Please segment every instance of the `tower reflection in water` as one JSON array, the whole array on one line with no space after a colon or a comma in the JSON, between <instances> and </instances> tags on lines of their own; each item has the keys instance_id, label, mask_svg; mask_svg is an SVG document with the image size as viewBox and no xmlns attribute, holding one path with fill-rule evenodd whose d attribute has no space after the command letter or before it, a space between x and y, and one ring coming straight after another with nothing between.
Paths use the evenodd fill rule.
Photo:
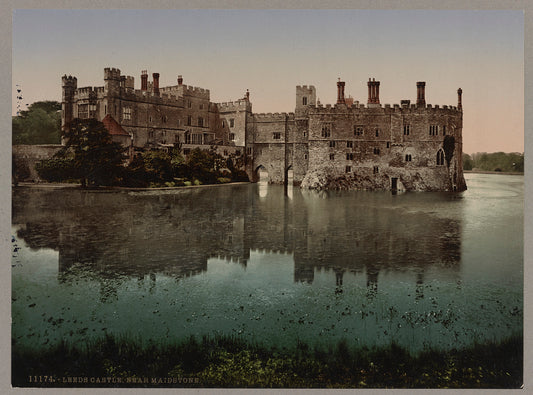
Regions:
<instances>
[{"instance_id":1,"label":"tower reflection in water","mask_svg":"<svg viewBox=\"0 0 533 395\"><path fill-rule=\"evenodd\" d=\"M313 284L317 275L331 278L330 286L339 293L347 286L346 276L366 277L367 296L371 297L380 291L378 285L382 276L407 278L416 285L416 296L422 298L425 278L435 275L458 279L461 254L461 228L459 220L436 215L430 210L433 204L451 199L447 194L428 194L394 195L378 192L323 192L305 191L289 186L260 184L177 190L166 192L100 192L75 190L17 189L13 201L13 223L17 229L17 236L34 249L49 248L59 251L58 273L60 281L71 281L70 268L77 264L93 272L102 284L102 293L111 298L114 293L109 287L119 286L121 278L137 278L140 283L149 282L152 289L157 286L157 276L163 275L178 279L207 272L209 259L218 257L240 264L245 269L250 260L250 250L261 256L260 251L290 253L293 258L293 281Z\"/></svg>"}]
</instances>

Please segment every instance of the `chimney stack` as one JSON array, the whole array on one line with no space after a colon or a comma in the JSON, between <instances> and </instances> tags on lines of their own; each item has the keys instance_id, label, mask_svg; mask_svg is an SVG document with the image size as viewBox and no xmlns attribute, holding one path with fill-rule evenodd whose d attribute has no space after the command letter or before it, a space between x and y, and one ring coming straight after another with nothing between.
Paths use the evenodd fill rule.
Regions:
<instances>
[{"instance_id":1,"label":"chimney stack","mask_svg":"<svg viewBox=\"0 0 533 395\"><path fill-rule=\"evenodd\" d=\"M141 75L141 89L142 91L146 91L147 89L147 85L148 75L146 70L142 70Z\"/></svg>"},{"instance_id":2,"label":"chimney stack","mask_svg":"<svg viewBox=\"0 0 533 395\"><path fill-rule=\"evenodd\" d=\"M339 80L341 79L339 77L337 84L338 91L337 100L337 104L343 104L345 103L344 92L345 82Z\"/></svg>"},{"instance_id":3,"label":"chimney stack","mask_svg":"<svg viewBox=\"0 0 533 395\"><path fill-rule=\"evenodd\" d=\"M178 80L177 78L178 85L182 85L183 83L183 79L182 75L178 75Z\"/></svg>"},{"instance_id":4,"label":"chimney stack","mask_svg":"<svg viewBox=\"0 0 533 395\"><path fill-rule=\"evenodd\" d=\"M417 103L416 101L417 106L425 107L426 103L425 98L425 82L421 81L417 82Z\"/></svg>"},{"instance_id":5,"label":"chimney stack","mask_svg":"<svg viewBox=\"0 0 533 395\"><path fill-rule=\"evenodd\" d=\"M462 90L460 87L457 92L458 94L458 109L462 110Z\"/></svg>"},{"instance_id":6,"label":"chimney stack","mask_svg":"<svg viewBox=\"0 0 533 395\"><path fill-rule=\"evenodd\" d=\"M379 90L380 82L375 80L373 77L372 80L369 77L368 86L368 104L380 104L379 94Z\"/></svg>"},{"instance_id":7,"label":"chimney stack","mask_svg":"<svg viewBox=\"0 0 533 395\"><path fill-rule=\"evenodd\" d=\"M155 95L159 95L159 73L153 73L153 87L154 93Z\"/></svg>"},{"instance_id":8,"label":"chimney stack","mask_svg":"<svg viewBox=\"0 0 533 395\"><path fill-rule=\"evenodd\" d=\"M248 102L249 100L250 94L248 88L245 95L245 98Z\"/></svg>"}]
</instances>

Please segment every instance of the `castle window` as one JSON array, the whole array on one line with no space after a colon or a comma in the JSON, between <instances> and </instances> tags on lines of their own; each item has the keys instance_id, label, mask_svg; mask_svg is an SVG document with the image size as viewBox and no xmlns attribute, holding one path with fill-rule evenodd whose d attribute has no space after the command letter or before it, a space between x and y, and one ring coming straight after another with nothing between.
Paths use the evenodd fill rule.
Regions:
<instances>
[{"instance_id":1,"label":"castle window","mask_svg":"<svg viewBox=\"0 0 533 395\"><path fill-rule=\"evenodd\" d=\"M198 117L198 125L199 127L203 127L204 125L203 119L202 117Z\"/></svg>"},{"instance_id":2,"label":"castle window","mask_svg":"<svg viewBox=\"0 0 533 395\"><path fill-rule=\"evenodd\" d=\"M231 141L235 141L235 133L230 133L229 136L229 140Z\"/></svg>"},{"instance_id":3,"label":"castle window","mask_svg":"<svg viewBox=\"0 0 533 395\"><path fill-rule=\"evenodd\" d=\"M224 156L228 156L228 151L226 150L224 150L223 154Z\"/></svg>"},{"instance_id":4,"label":"castle window","mask_svg":"<svg viewBox=\"0 0 533 395\"><path fill-rule=\"evenodd\" d=\"M379 135L379 130L377 127L375 130L375 136L378 137Z\"/></svg>"},{"instance_id":5,"label":"castle window","mask_svg":"<svg viewBox=\"0 0 533 395\"><path fill-rule=\"evenodd\" d=\"M252 153L252 149L251 147L247 147L246 150L247 155L251 155Z\"/></svg>"},{"instance_id":6,"label":"castle window","mask_svg":"<svg viewBox=\"0 0 533 395\"><path fill-rule=\"evenodd\" d=\"M406 154L405 156L405 160L406 162L410 162L412 161L412 157L411 154Z\"/></svg>"},{"instance_id":7,"label":"castle window","mask_svg":"<svg viewBox=\"0 0 533 395\"><path fill-rule=\"evenodd\" d=\"M190 126L191 126L192 122L192 117L190 114L187 118L187 125Z\"/></svg>"},{"instance_id":8,"label":"castle window","mask_svg":"<svg viewBox=\"0 0 533 395\"><path fill-rule=\"evenodd\" d=\"M235 124L234 120L235 121L232 117L230 120L230 127L234 127L234 122Z\"/></svg>"},{"instance_id":9,"label":"castle window","mask_svg":"<svg viewBox=\"0 0 533 395\"><path fill-rule=\"evenodd\" d=\"M352 153L346 153L346 160L353 160L354 158L354 154Z\"/></svg>"},{"instance_id":10,"label":"castle window","mask_svg":"<svg viewBox=\"0 0 533 395\"><path fill-rule=\"evenodd\" d=\"M307 160L308 159L308 155L306 154L304 154L304 159Z\"/></svg>"},{"instance_id":11,"label":"castle window","mask_svg":"<svg viewBox=\"0 0 533 395\"><path fill-rule=\"evenodd\" d=\"M279 140L280 138L281 140L281 133L279 132L274 132L273 135L273 139Z\"/></svg>"},{"instance_id":12,"label":"castle window","mask_svg":"<svg viewBox=\"0 0 533 395\"><path fill-rule=\"evenodd\" d=\"M322 128L321 133L321 135L323 138L327 138L331 136L331 130L329 125L323 125Z\"/></svg>"},{"instance_id":13,"label":"castle window","mask_svg":"<svg viewBox=\"0 0 533 395\"><path fill-rule=\"evenodd\" d=\"M304 96L302 99L302 105L307 105L307 97Z\"/></svg>"},{"instance_id":14,"label":"castle window","mask_svg":"<svg viewBox=\"0 0 533 395\"><path fill-rule=\"evenodd\" d=\"M351 166L346 166L345 171L346 173L350 173L352 170Z\"/></svg>"},{"instance_id":15,"label":"castle window","mask_svg":"<svg viewBox=\"0 0 533 395\"><path fill-rule=\"evenodd\" d=\"M379 173L379 168L378 166L374 166L373 169L373 173L375 174Z\"/></svg>"},{"instance_id":16,"label":"castle window","mask_svg":"<svg viewBox=\"0 0 533 395\"><path fill-rule=\"evenodd\" d=\"M193 144L202 144L202 134L194 133L191 136L192 145Z\"/></svg>"},{"instance_id":17,"label":"castle window","mask_svg":"<svg viewBox=\"0 0 533 395\"><path fill-rule=\"evenodd\" d=\"M89 111L88 104L82 104L78 105L78 118L83 119L85 119L89 117Z\"/></svg>"},{"instance_id":18,"label":"castle window","mask_svg":"<svg viewBox=\"0 0 533 395\"><path fill-rule=\"evenodd\" d=\"M107 105L104 105L104 114L108 115L107 114Z\"/></svg>"},{"instance_id":19,"label":"castle window","mask_svg":"<svg viewBox=\"0 0 533 395\"><path fill-rule=\"evenodd\" d=\"M202 103L199 105L199 109L202 110L204 109L204 104Z\"/></svg>"},{"instance_id":20,"label":"castle window","mask_svg":"<svg viewBox=\"0 0 533 395\"><path fill-rule=\"evenodd\" d=\"M444 152L441 148L437 153L437 158L436 162L437 166L441 166L444 165Z\"/></svg>"},{"instance_id":21,"label":"castle window","mask_svg":"<svg viewBox=\"0 0 533 395\"><path fill-rule=\"evenodd\" d=\"M351 141L347 141L346 143L346 147L349 148L353 148L353 142Z\"/></svg>"},{"instance_id":22,"label":"castle window","mask_svg":"<svg viewBox=\"0 0 533 395\"><path fill-rule=\"evenodd\" d=\"M409 135L410 133L410 126L411 125L408 124L404 125L404 127L403 134L405 135Z\"/></svg>"},{"instance_id":23,"label":"castle window","mask_svg":"<svg viewBox=\"0 0 533 395\"><path fill-rule=\"evenodd\" d=\"M443 125L443 136L447 135L446 134L446 125Z\"/></svg>"},{"instance_id":24,"label":"castle window","mask_svg":"<svg viewBox=\"0 0 533 395\"><path fill-rule=\"evenodd\" d=\"M364 128L361 126L356 126L358 125L354 126L354 135L357 136L362 136L364 133Z\"/></svg>"},{"instance_id":25,"label":"castle window","mask_svg":"<svg viewBox=\"0 0 533 395\"><path fill-rule=\"evenodd\" d=\"M151 124L152 120L152 116L149 116L149 121Z\"/></svg>"},{"instance_id":26,"label":"castle window","mask_svg":"<svg viewBox=\"0 0 533 395\"><path fill-rule=\"evenodd\" d=\"M329 142L329 146L331 147L335 147L335 142L336 141L332 140Z\"/></svg>"},{"instance_id":27,"label":"castle window","mask_svg":"<svg viewBox=\"0 0 533 395\"><path fill-rule=\"evenodd\" d=\"M226 121L222 120L221 127L224 128L225 128L225 122Z\"/></svg>"},{"instance_id":28,"label":"castle window","mask_svg":"<svg viewBox=\"0 0 533 395\"><path fill-rule=\"evenodd\" d=\"M192 108L192 104L190 100L187 101L188 108Z\"/></svg>"},{"instance_id":29,"label":"castle window","mask_svg":"<svg viewBox=\"0 0 533 395\"><path fill-rule=\"evenodd\" d=\"M304 131L303 133L303 137L307 137L307 131Z\"/></svg>"},{"instance_id":30,"label":"castle window","mask_svg":"<svg viewBox=\"0 0 533 395\"><path fill-rule=\"evenodd\" d=\"M334 160L335 156L332 152L330 155L329 153L329 158L330 160Z\"/></svg>"},{"instance_id":31,"label":"castle window","mask_svg":"<svg viewBox=\"0 0 533 395\"><path fill-rule=\"evenodd\" d=\"M373 149L374 154L379 155L380 153L380 149L376 147Z\"/></svg>"},{"instance_id":32,"label":"castle window","mask_svg":"<svg viewBox=\"0 0 533 395\"><path fill-rule=\"evenodd\" d=\"M179 128L181 125L181 123L179 119L177 121L177 127Z\"/></svg>"},{"instance_id":33,"label":"castle window","mask_svg":"<svg viewBox=\"0 0 533 395\"><path fill-rule=\"evenodd\" d=\"M189 131L188 130L185 134L185 143L187 144L191 144L191 135Z\"/></svg>"},{"instance_id":34,"label":"castle window","mask_svg":"<svg viewBox=\"0 0 533 395\"><path fill-rule=\"evenodd\" d=\"M390 142L387 142L387 146L386 144L387 148L390 148Z\"/></svg>"},{"instance_id":35,"label":"castle window","mask_svg":"<svg viewBox=\"0 0 533 395\"><path fill-rule=\"evenodd\" d=\"M430 127L429 134L432 135L438 135L438 125L430 125Z\"/></svg>"}]
</instances>

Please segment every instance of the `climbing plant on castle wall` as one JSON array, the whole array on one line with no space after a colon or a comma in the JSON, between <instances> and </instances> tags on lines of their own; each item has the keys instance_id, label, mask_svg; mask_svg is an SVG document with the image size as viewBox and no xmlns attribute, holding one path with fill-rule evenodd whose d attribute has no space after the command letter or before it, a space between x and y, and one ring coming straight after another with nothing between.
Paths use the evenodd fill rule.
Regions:
<instances>
[{"instance_id":1,"label":"climbing plant on castle wall","mask_svg":"<svg viewBox=\"0 0 533 395\"><path fill-rule=\"evenodd\" d=\"M454 136L446 135L443 142L443 148L448 168L450 166L450 162L453 156L455 148L455 140Z\"/></svg>"}]
</instances>

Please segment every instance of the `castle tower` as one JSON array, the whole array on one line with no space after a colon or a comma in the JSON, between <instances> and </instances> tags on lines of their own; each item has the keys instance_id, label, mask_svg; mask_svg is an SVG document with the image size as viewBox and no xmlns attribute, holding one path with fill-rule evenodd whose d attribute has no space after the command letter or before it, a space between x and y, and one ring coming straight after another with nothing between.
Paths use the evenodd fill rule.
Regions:
<instances>
[{"instance_id":1,"label":"castle tower","mask_svg":"<svg viewBox=\"0 0 533 395\"><path fill-rule=\"evenodd\" d=\"M106 96L113 97L119 96L120 92L121 73L119 69L111 68L104 68L104 91Z\"/></svg>"},{"instance_id":2,"label":"castle tower","mask_svg":"<svg viewBox=\"0 0 533 395\"><path fill-rule=\"evenodd\" d=\"M462 110L462 90L460 87L457 92L458 94L458 106L457 106L459 110Z\"/></svg>"},{"instance_id":3,"label":"castle tower","mask_svg":"<svg viewBox=\"0 0 533 395\"><path fill-rule=\"evenodd\" d=\"M178 80L177 78L178 85L183 85L183 79L182 75L178 75Z\"/></svg>"},{"instance_id":4,"label":"castle tower","mask_svg":"<svg viewBox=\"0 0 533 395\"><path fill-rule=\"evenodd\" d=\"M296 104L295 111L300 112L304 111L308 106L316 106L316 91L314 86L302 85L304 86L296 86Z\"/></svg>"},{"instance_id":5,"label":"castle tower","mask_svg":"<svg viewBox=\"0 0 533 395\"><path fill-rule=\"evenodd\" d=\"M68 76L68 78L65 74L62 78L62 107L61 126L62 134L68 130L68 124L72 121L73 117L74 109L74 102L75 94L77 87L77 77ZM62 135L62 143L64 146L65 142Z\"/></svg>"},{"instance_id":6,"label":"castle tower","mask_svg":"<svg viewBox=\"0 0 533 395\"><path fill-rule=\"evenodd\" d=\"M337 83L337 104L344 104L345 102L344 94L345 82L340 80L340 77Z\"/></svg>"},{"instance_id":7,"label":"castle tower","mask_svg":"<svg viewBox=\"0 0 533 395\"><path fill-rule=\"evenodd\" d=\"M421 81L417 82L417 103L416 101L417 106L424 107L426 106L425 93L425 82Z\"/></svg>"},{"instance_id":8,"label":"castle tower","mask_svg":"<svg viewBox=\"0 0 533 395\"><path fill-rule=\"evenodd\" d=\"M379 90L380 82L375 80L373 77L372 80L369 77L368 86L368 104L380 104L379 94Z\"/></svg>"}]
</instances>

